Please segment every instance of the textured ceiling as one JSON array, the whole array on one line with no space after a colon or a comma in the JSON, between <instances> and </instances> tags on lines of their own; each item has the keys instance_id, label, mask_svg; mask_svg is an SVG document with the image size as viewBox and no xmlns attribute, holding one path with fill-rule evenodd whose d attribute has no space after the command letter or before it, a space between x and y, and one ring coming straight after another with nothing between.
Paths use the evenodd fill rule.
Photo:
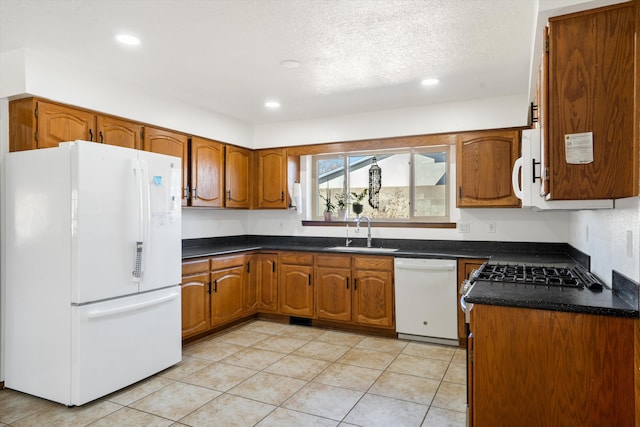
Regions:
<instances>
[{"instance_id":1,"label":"textured ceiling","mask_svg":"<svg viewBox=\"0 0 640 427\"><path fill-rule=\"evenodd\" d=\"M213 111L253 123L289 120L422 105L468 99L527 93L535 6L534 0L168 0L0 0L0 52L23 48L45 51L71 61L98 66L103 72L155 91ZM122 30L137 35L143 40L139 47L125 48L114 43L114 35ZM437 87L420 87L420 80L434 76L442 81ZM298 69L288 69L279 65L281 60L294 59L303 63ZM264 102L270 99L280 100L282 107L275 111L265 111Z\"/></svg>"}]
</instances>

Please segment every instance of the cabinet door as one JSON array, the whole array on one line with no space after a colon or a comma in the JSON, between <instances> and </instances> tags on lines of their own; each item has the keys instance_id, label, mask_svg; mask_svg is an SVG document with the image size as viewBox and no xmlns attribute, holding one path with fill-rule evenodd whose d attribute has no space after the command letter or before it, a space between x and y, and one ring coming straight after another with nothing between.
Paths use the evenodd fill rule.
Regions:
<instances>
[{"instance_id":1,"label":"cabinet door","mask_svg":"<svg viewBox=\"0 0 640 427\"><path fill-rule=\"evenodd\" d=\"M97 115L97 142L129 148L138 149L142 149L142 137L143 125L139 123L124 120L108 116Z\"/></svg>"},{"instance_id":2,"label":"cabinet door","mask_svg":"<svg viewBox=\"0 0 640 427\"><path fill-rule=\"evenodd\" d=\"M629 197L638 195L638 170L637 135L634 140L634 128L637 124L634 118L634 81L635 35L636 17L633 2L549 19L549 135L550 197L555 200L600 199ZM565 136L584 132L593 132L593 161L583 164L567 163Z\"/></svg>"},{"instance_id":3,"label":"cabinet door","mask_svg":"<svg viewBox=\"0 0 640 427\"><path fill-rule=\"evenodd\" d=\"M95 136L94 132L96 119L94 113L45 102L37 101L37 140L38 148L57 147L60 142L79 140L95 141Z\"/></svg>"},{"instance_id":4,"label":"cabinet door","mask_svg":"<svg viewBox=\"0 0 640 427\"><path fill-rule=\"evenodd\" d=\"M250 208L249 167L251 155L250 150L233 146L226 146L226 163L225 167L226 171L225 179L226 185L226 197L225 206L233 208Z\"/></svg>"},{"instance_id":5,"label":"cabinet door","mask_svg":"<svg viewBox=\"0 0 640 427\"><path fill-rule=\"evenodd\" d=\"M209 328L210 314L209 310L210 306L208 289L209 283L209 273L199 275L183 277L182 284L182 339L210 329Z\"/></svg>"},{"instance_id":6,"label":"cabinet door","mask_svg":"<svg viewBox=\"0 0 640 427\"><path fill-rule=\"evenodd\" d=\"M353 293L353 320L358 323L369 325L392 327L394 323L393 320L394 302L393 297L393 273L389 271L355 270L354 274Z\"/></svg>"},{"instance_id":7,"label":"cabinet door","mask_svg":"<svg viewBox=\"0 0 640 427\"><path fill-rule=\"evenodd\" d=\"M216 270L211 272L211 284L212 288L211 295L211 325L214 326L225 323L243 316L243 283L245 267L244 265L228 268L229 269Z\"/></svg>"},{"instance_id":8,"label":"cabinet door","mask_svg":"<svg viewBox=\"0 0 640 427\"><path fill-rule=\"evenodd\" d=\"M192 137L190 144L191 153L190 172L190 179L191 195L190 202L191 206L224 207L224 144L218 142L197 137Z\"/></svg>"},{"instance_id":9,"label":"cabinet door","mask_svg":"<svg viewBox=\"0 0 640 427\"><path fill-rule=\"evenodd\" d=\"M258 162L258 175L256 180L258 188L258 202L257 204L259 208L287 208L288 191L287 188L287 162L286 149L269 149L267 150L260 150L257 152Z\"/></svg>"},{"instance_id":10,"label":"cabinet door","mask_svg":"<svg viewBox=\"0 0 640 427\"><path fill-rule=\"evenodd\" d=\"M301 265L287 265L283 264L280 268L279 286L278 293L279 309L280 313L289 315L310 317L313 316L313 298L314 294L313 279L313 266Z\"/></svg>"},{"instance_id":11,"label":"cabinet door","mask_svg":"<svg viewBox=\"0 0 640 427\"><path fill-rule=\"evenodd\" d=\"M38 148L36 139L37 131L36 107L37 103L33 98L26 98L9 101L9 152L34 149Z\"/></svg>"},{"instance_id":12,"label":"cabinet door","mask_svg":"<svg viewBox=\"0 0 640 427\"><path fill-rule=\"evenodd\" d=\"M259 277L260 255L256 254L253 254L245 256L246 276L244 283L244 310L245 314L251 314L256 311L258 304L258 289Z\"/></svg>"},{"instance_id":13,"label":"cabinet door","mask_svg":"<svg viewBox=\"0 0 640 427\"><path fill-rule=\"evenodd\" d=\"M473 334L472 381L473 425L478 426L513 426L515 420L528 420L523 424L535 426L635 426L637 408L634 404L634 376L629 374L634 368L634 319L588 314L475 304L471 314L471 326ZM598 402L590 406L587 402Z\"/></svg>"},{"instance_id":14,"label":"cabinet door","mask_svg":"<svg viewBox=\"0 0 640 427\"><path fill-rule=\"evenodd\" d=\"M340 321L351 321L352 316L351 301L351 270L327 267L316 267L316 278L315 282L316 290L316 314L319 319L335 320Z\"/></svg>"},{"instance_id":15,"label":"cabinet door","mask_svg":"<svg viewBox=\"0 0 640 427\"><path fill-rule=\"evenodd\" d=\"M182 199L182 205L186 207L188 190L186 186L187 180L188 137L180 133L146 126L144 133L144 141L143 146L144 150L152 152L174 156L182 159L182 186L183 190Z\"/></svg>"},{"instance_id":16,"label":"cabinet door","mask_svg":"<svg viewBox=\"0 0 640 427\"><path fill-rule=\"evenodd\" d=\"M520 155L519 131L505 131L503 132L484 132L465 134L458 137L457 146L457 207L520 207L520 201L514 194L512 186L512 170L515 162Z\"/></svg>"},{"instance_id":17,"label":"cabinet door","mask_svg":"<svg viewBox=\"0 0 640 427\"><path fill-rule=\"evenodd\" d=\"M182 295L182 337L183 339L205 331L209 329L210 320L209 279L209 259L202 260L186 261L182 263L182 281L181 285Z\"/></svg>"},{"instance_id":18,"label":"cabinet door","mask_svg":"<svg viewBox=\"0 0 640 427\"><path fill-rule=\"evenodd\" d=\"M277 300L278 282L277 254L260 254L259 263L258 293L259 301L258 307L261 312L277 312L278 310Z\"/></svg>"}]
</instances>

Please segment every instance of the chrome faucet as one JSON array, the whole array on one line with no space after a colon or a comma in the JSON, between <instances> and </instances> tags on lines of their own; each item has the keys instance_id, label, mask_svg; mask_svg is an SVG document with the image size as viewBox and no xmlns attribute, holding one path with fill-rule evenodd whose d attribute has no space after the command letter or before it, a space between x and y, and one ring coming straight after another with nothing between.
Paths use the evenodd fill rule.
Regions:
<instances>
[{"instance_id":1,"label":"chrome faucet","mask_svg":"<svg viewBox=\"0 0 640 427\"><path fill-rule=\"evenodd\" d=\"M371 248L371 224L370 219L368 216L364 215L357 215L355 219L356 224L356 228L355 232L358 233L360 229L360 223L361 219L366 219L367 223L368 232L367 233L367 247Z\"/></svg>"}]
</instances>

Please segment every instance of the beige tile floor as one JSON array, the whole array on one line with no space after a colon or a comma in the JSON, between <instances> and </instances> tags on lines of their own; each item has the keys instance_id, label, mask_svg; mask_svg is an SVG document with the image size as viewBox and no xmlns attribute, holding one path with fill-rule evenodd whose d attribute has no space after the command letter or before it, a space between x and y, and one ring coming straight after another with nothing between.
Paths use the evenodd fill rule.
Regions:
<instances>
[{"instance_id":1,"label":"beige tile floor","mask_svg":"<svg viewBox=\"0 0 640 427\"><path fill-rule=\"evenodd\" d=\"M182 362L152 377L82 407L71 408L10 390L0 390L0 426L306 426L465 426L465 350L458 348L262 321L253 321L226 333L202 340L184 348Z\"/></svg>"}]
</instances>

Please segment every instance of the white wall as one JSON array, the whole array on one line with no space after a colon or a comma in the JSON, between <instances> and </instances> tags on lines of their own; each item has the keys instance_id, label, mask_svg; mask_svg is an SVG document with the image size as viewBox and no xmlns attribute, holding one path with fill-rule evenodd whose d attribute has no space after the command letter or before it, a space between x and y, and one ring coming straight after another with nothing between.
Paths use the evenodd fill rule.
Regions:
<instances>
[{"instance_id":1,"label":"white wall","mask_svg":"<svg viewBox=\"0 0 640 427\"><path fill-rule=\"evenodd\" d=\"M583 211L571 213L569 219L569 243L587 254L591 255L591 269L601 278L611 284L611 273L613 269L640 283L640 199L636 198L626 199L616 200L614 210L592 211Z\"/></svg>"},{"instance_id":2,"label":"white wall","mask_svg":"<svg viewBox=\"0 0 640 427\"><path fill-rule=\"evenodd\" d=\"M414 135L521 126L527 126L528 102L527 93L519 95L443 104L429 105L420 107L362 113L305 120L255 125L254 148L261 148L356 140Z\"/></svg>"},{"instance_id":3,"label":"white wall","mask_svg":"<svg viewBox=\"0 0 640 427\"><path fill-rule=\"evenodd\" d=\"M150 89L132 85L102 73L99 67L88 67L83 64L73 64L50 55L32 50L19 50L0 55L0 68L2 76L0 83L0 98L4 98L29 94L130 119L243 146L251 147L253 138L253 129L250 124L190 105L175 99L166 98Z\"/></svg>"}]
</instances>

